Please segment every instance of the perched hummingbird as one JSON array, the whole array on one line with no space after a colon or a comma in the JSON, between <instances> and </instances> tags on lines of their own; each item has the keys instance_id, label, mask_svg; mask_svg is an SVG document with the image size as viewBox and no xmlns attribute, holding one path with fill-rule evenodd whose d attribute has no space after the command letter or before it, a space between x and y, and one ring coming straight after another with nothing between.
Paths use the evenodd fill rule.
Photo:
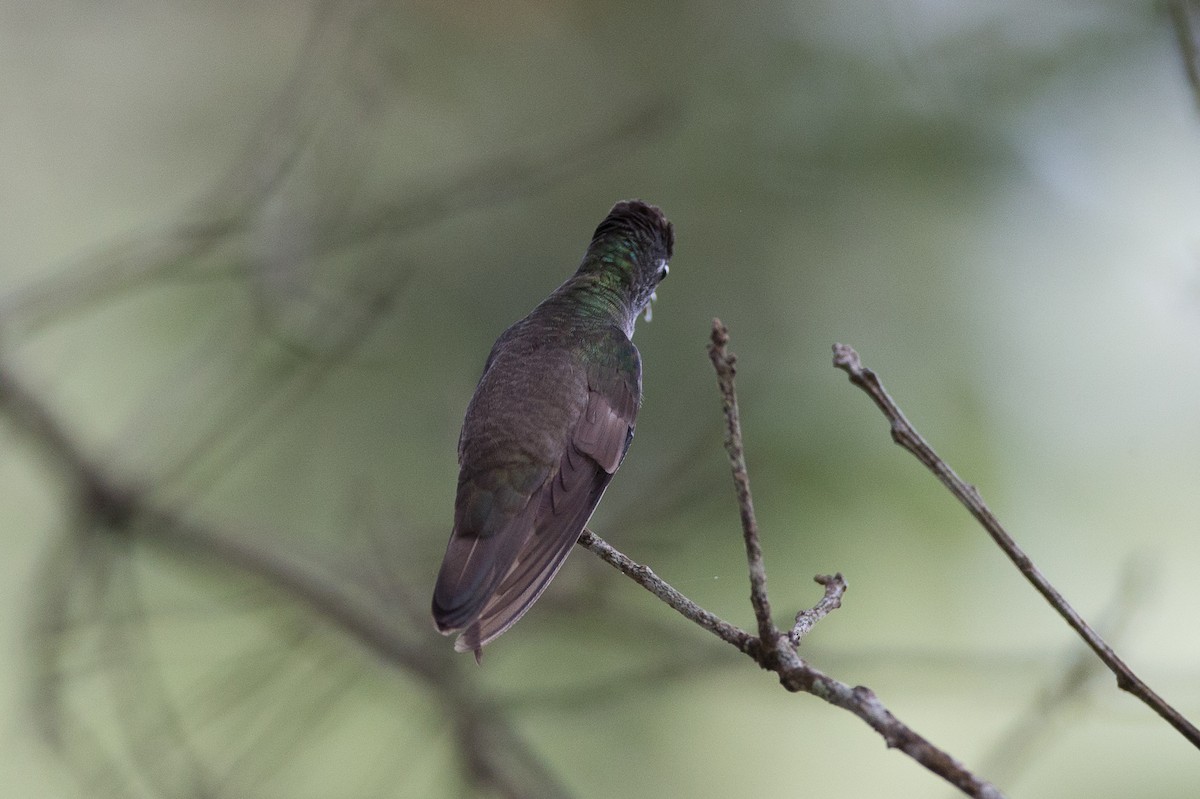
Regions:
<instances>
[{"instance_id":1,"label":"perched hummingbird","mask_svg":"<svg viewBox=\"0 0 1200 799\"><path fill-rule=\"evenodd\" d=\"M657 285L666 277L674 239L672 226L657 207L633 199L617 203L596 229L578 270L525 317L508 328L494 344L465 415L458 448L460 466L453 529L435 586L432 608L434 622L443 635L461 631L454 648L481 656L482 647L509 629L542 594L572 548L629 448L642 396L640 355L631 340L637 318L644 310L648 320Z\"/></svg>"}]
</instances>

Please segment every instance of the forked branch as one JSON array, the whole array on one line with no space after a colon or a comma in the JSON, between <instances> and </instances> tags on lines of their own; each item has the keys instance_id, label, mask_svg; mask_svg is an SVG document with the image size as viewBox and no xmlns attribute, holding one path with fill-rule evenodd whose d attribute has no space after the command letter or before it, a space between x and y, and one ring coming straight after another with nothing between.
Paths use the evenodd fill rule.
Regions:
<instances>
[{"instance_id":1,"label":"forked branch","mask_svg":"<svg viewBox=\"0 0 1200 799\"><path fill-rule=\"evenodd\" d=\"M729 332L719 320L714 320L709 354L716 371L726 423L725 447L728 452L740 513L747 558L753 608L759 635L755 636L705 610L657 576L650 568L635 562L586 529L578 542L692 621L751 657L763 668L776 673L782 686L790 692L806 692L853 713L881 735L888 746L898 749L969 796L993 799L1002 797L1001 792L896 718L869 688L846 684L829 676L805 662L796 651L801 640L816 622L839 606L847 584L840 574L815 578L825 589L823 598L813 608L797 614L793 627L785 632L779 630L771 619L764 560L751 495L734 382L736 358L727 348Z\"/></svg>"}]
</instances>

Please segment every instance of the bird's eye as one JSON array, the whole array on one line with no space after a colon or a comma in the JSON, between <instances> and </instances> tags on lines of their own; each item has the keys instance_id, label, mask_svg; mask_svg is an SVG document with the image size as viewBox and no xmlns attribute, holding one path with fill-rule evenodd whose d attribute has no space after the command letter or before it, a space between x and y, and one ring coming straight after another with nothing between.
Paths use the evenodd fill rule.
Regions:
<instances>
[{"instance_id":1,"label":"bird's eye","mask_svg":"<svg viewBox=\"0 0 1200 799\"><path fill-rule=\"evenodd\" d=\"M659 278L660 280L666 277L669 273L669 265L665 260L661 260L659 266Z\"/></svg>"}]
</instances>

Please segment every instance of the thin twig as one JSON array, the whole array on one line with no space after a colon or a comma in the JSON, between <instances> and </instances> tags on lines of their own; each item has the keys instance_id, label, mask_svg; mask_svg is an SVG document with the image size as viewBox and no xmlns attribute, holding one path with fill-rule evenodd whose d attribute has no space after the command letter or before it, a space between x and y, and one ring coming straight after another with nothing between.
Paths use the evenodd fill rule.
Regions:
<instances>
[{"instance_id":1,"label":"thin twig","mask_svg":"<svg viewBox=\"0 0 1200 799\"><path fill-rule=\"evenodd\" d=\"M885 390L876 374L864 366L854 348L837 343L834 347L834 366L846 372L851 382L868 394L890 422L893 441L912 454L935 475L968 510L1032 585L1066 621L1116 676L1118 687L1134 695L1157 713L1195 746L1200 748L1200 731L1147 685L1119 658L1115 652L1082 618L1043 575L1002 526L984 502L977 489L964 481L946 464L917 432Z\"/></svg>"},{"instance_id":2,"label":"thin twig","mask_svg":"<svg viewBox=\"0 0 1200 799\"><path fill-rule=\"evenodd\" d=\"M578 540L578 544L591 551L643 587L686 618L745 653L753 655L758 649L758 641L749 633L705 610L659 577L647 566L637 563L613 547L590 530L585 529Z\"/></svg>"},{"instance_id":3,"label":"thin twig","mask_svg":"<svg viewBox=\"0 0 1200 799\"><path fill-rule=\"evenodd\" d=\"M757 623L759 637L763 642L773 641L779 634L772 621L766 585L766 575L751 494L740 424L740 416L734 384L736 369L736 357L726 349L729 339L727 328L718 319L714 319L708 353L716 372L726 423L725 447L729 456L740 512L748 564L752 603Z\"/></svg>"},{"instance_id":4,"label":"thin twig","mask_svg":"<svg viewBox=\"0 0 1200 799\"><path fill-rule=\"evenodd\" d=\"M825 588L824 597L812 608L798 612L795 618L795 622L788 636L793 647L798 647L802 640L821 619L841 606L841 599L848 587L846 581L840 572L833 575L817 575L813 580Z\"/></svg>"}]
</instances>

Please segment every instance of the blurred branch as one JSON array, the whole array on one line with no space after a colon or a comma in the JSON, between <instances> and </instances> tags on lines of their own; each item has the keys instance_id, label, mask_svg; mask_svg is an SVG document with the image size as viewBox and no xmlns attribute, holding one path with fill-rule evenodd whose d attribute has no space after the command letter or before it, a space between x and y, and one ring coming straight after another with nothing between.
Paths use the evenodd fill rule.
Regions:
<instances>
[{"instance_id":1,"label":"blurred branch","mask_svg":"<svg viewBox=\"0 0 1200 799\"><path fill-rule=\"evenodd\" d=\"M1083 703L1099 677L1105 672L1104 666L1083 643L1072 638L1072 649L1064 656L1062 666L1056 669L1054 675L1029 703L1024 712L993 747L985 762L988 774L1001 774L1004 784L1013 785L1021 769L1027 766L1068 709ZM1110 605L1102 616L1100 626L1109 638L1119 638L1126 628L1139 604L1147 598L1147 585L1151 576L1144 562L1131 562L1127 566Z\"/></svg>"},{"instance_id":2,"label":"blurred branch","mask_svg":"<svg viewBox=\"0 0 1200 799\"><path fill-rule=\"evenodd\" d=\"M825 595L813 609L797 614L795 628L783 633L772 622L766 586L766 572L751 495L734 382L736 357L727 350L728 330L715 318L709 351L717 376L726 422L726 445L738 499L751 586L751 600L759 633L756 637L708 612L660 578L648 567L635 562L587 529L578 541L684 616L754 659L763 669L775 672L786 691L808 693L856 715L881 735L889 747L900 750L969 796L998 799L1001 792L896 718L868 687L848 685L825 674L800 658L795 647L816 621L838 607L846 585L841 576L817 576L816 581L825 586Z\"/></svg>"},{"instance_id":3,"label":"blurred branch","mask_svg":"<svg viewBox=\"0 0 1200 799\"><path fill-rule=\"evenodd\" d=\"M836 344L834 348L834 365L847 373L851 382L869 395L890 422L892 439L924 464L970 512L1031 584L1067 622L1116 677L1118 688L1134 695L1157 713L1196 747L1200 748L1200 730L1160 697L1129 668L1095 630L1090 627L1040 571L1002 526L987 506L976 488L966 483L946 464L917 432L885 390L876 374L863 366L857 353L848 345Z\"/></svg>"},{"instance_id":4,"label":"blurred branch","mask_svg":"<svg viewBox=\"0 0 1200 799\"><path fill-rule=\"evenodd\" d=\"M49 743L70 755L92 789L101 783L111 784L110 795L123 795L119 776L95 761L108 759L104 749L73 719L66 705L62 650L72 639L71 597L78 592L100 592L87 598L86 605L98 614L108 592L133 590L130 574L112 581L105 576L114 567L128 568L131 544L142 541L185 556L209 559L264 580L283 591L375 653L390 666L417 677L438 696L454 726L458 750L471 781L505 797L564 797L569 794L546 768L506 714L494 712L494 703L469 683L458 679L461 672L416 634L398 627L394 608L366 596L351 575L339 573L299 554L295 546L274 544L246 531L223 531L202 525L154 502L147 491L122 484L101 465L91 460L55 414L0 360L0 409L66 481L76 522L62 549L48 564L45 598L35 628L41 654L34 703ZM137 622L143 611L138 605L122 609L121 640L111 642L138 662L138 689L116 697L132 746L142 751L143 776L165 794L175 795L173 786L185 783L208 796L208 775L190 752L179 749L180 733L166 741L163 725L172 719L172 710L146 693L154 675L143 669L152 663L140 654L127 622ZM303 723L292 731L301 734L313 724ZM319 702L306 712L323 712Z\"/></svg>"},{"instance_id":5,"label":"blurred branch","mask_svg":"<svg viewBox=\"0 0 1200 799\"><path fill-rule=\"evenodd\" d=\"M648 93L629 99L599 123L551 134L478 159L453 175L434 174L430 183L398 185L388 194L396 200L359 207L346 201L339 190L359 183L358 168L338 160L370 148L363 128L338 104L354 93L345 88L354 62L346 57L365 46L356 39L366 31L387 29L389 21L379 19L390 7L371 0L319 1L292 72L223 178L192 201L180 218L162 229L121 239L83 261L39 278L0 297L0 334L31 334L73 313L84 312L121 296L168 282L186 284L245 279L263 295L278 277L271 270L298 271L304 261L333 257L371 242L393 242L459 214L539 194L573 178L606 167L639 144L676 128L684 110L680 101L664 94ZM263 221L280 207L288 209L284 227L271 235L262 229L281 224ZM306 193L314 181L322 187L310 212ZM338 180L308 174L323 167ZM339 146L322 139L323 132Z\"/></svg>"},{"instance_id":6,"label":"blurred branch","mask_svg":"<svg viewBox=\"0 0 1200 799\"><path fill-rule=\"evenodd\" d=\"M1200 105L1200 4L1195 0L1170 0L1167 6L1179 47L1185 70L1195 101Z\"/></svg>"}]
</instances>

